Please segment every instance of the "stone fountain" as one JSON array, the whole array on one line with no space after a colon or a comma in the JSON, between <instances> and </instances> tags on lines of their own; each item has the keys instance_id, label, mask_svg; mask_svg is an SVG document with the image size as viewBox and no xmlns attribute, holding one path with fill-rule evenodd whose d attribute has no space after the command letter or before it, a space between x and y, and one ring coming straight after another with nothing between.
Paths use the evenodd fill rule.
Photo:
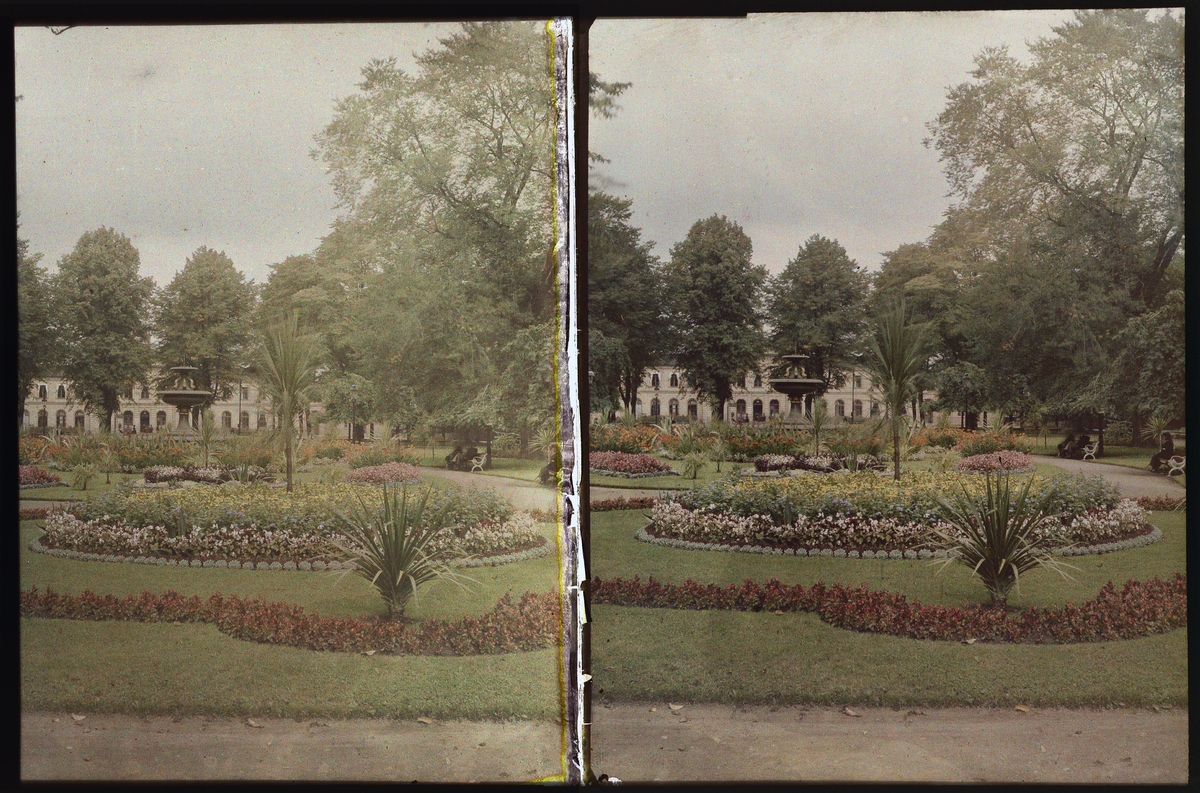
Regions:
<instances>
[{"instance_id":1,"label":"stone fountain","mask_svg":"<svg viewBox=\"0 0 1200 793\"><path fill-rule=\"evenodd\" d=\"M169 369L176 374L176 388L172 390L158 391L157 396L164 402L177 408L179 414L177 430L180 434L191 434L195 432L190 421L192 408L208 403L213 396L209 391L195 389L193 379L194 373L200 370L196 367L190 366L176 366Z\"/></svg>"},{"instance_id":2,"label":"stone fountain","mask_svg":"<svg viewBox=\"0 0 1200 793\"><path fill-rule=\"evenodd\" d=\"M811 356L798 352L781 356L787 367L783 377L769 379L768 383L772 389L788 396L790 405L788 414L783 419L788 422L801 422L811 418L813 397L824 388L824 380L811 376L813 363Z\"/></svg>"}]
</instances>

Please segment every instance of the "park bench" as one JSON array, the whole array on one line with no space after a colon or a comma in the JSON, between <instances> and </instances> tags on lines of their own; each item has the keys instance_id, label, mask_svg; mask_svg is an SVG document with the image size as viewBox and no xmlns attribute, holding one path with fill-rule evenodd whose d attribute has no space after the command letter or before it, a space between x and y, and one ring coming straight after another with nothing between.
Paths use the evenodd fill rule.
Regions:
<instances>
[{"instance_id":1,"label":"park bench","mask_svg":"<svg viewBox=\"0 0 1200 793\"><path fill-rule=\"evenodd\" d=\"M1181 475L1185 473L1185 467L1186 457L1177 455L1171 458L1167 464L1169 476Z\"/></svg>"},{"instance_id":2,"label":"park bench","mask_svg":"<svg viewBox=\"0 0 1200 793\"><path fill-rule=\"evenodd\" d=\"M471 459L471 463L472 467L470 472L483 472L486 459L486 455L481 454Z\"/></svg>"},{"instance_id":3,"label":"park bench","mask_svg":"<svg viewBox=\"0 0 1200 793\"><path fill-rule=\"evenodd\" d=\"M1098 449L1098 442L1093 442L1083 448L1083 460L1095 460L1095 456Z\"/></svg>"}]
</instances>

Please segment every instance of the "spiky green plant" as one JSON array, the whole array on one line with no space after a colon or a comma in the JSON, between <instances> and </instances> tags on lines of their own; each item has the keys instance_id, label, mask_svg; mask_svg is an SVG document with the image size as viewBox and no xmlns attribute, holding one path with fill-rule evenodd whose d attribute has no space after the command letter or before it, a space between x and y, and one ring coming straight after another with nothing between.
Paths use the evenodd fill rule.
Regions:
<instances>
[{"instance_id":1,"label":"spiky green plant","mask_svg":"<svg viewBox=\"0 0 1200 793\"><path fill-rule=\"evenodd\" d=\"M71 482L74 489L82 491L86 491L88 483L96 476L97 472L96 467L90 464L77 465L73 470Z\"/></svg>"},{"instance_id":2,"label":"spiky green plant","mask_svg":"<svg viewBox=\"0 0 1200 793\"><path fill-rule=\"evenodd\" d=\"M813 454L820 454L823 445L822 436L827 433L828 423L828 406L824 397L819 397L814 400L809 431L812 442Z\"/></svg>"},{"instance_id":3,"label":"spiky green plant","mask_svg":"<svg viewBox=\"0 0 1200 793\"><path fill-rule=\"evenodd\" d=\"M910 322L905 312L904 303L900 302L879 324L870 340L871 357L867 365L876 386L882 390L884 402L888 409L888 420L892 430L894 473L895 480L900 479L900 438L907 422L906 406L916 393L916 384L929 357L924 329Z\"/></svg>"},{"instance_id":4,"label":"spiky green plant","mask_svg":"<svg viewBox=\"0 0 1200 793\"><path fill-rule=\"evenodd\" d=\"M698 478L698 473L706 467L707 459L703 452L695 451L684 456L681 462L681 473L683 477L694 480Z\"/></svg>"},{"instance_id":5,"label":"spiky green plant","mask_svg":"<svg viewBox=\"0 0 1200 793\"><path fill-rule=\"evenodd\" d=\"M292 492L295 434L294 422L297 415L304 407L317 384L316 374L319 358L317 345L313 337L301 335L295 314L289 314L283 322L271 326L267 332L256 373L261 387L275 403L280 421L281 438L285 457L287 491Z\"/></svg>"},{"instance_id":6,"label":"spiky green plant","mask_svg":"<svg viewBox=\"0 0 1200 793\"><path fill-rule=\"evenodd\" d=\"M206 407L202 412L200 426L197 436L198 445L203 457L203 466L208 467L212 453L216 450L217 438L217 427L213 412L211 408Z\"/></svg>"},{"instance_id":7,"label":"spiky green plant","mask_svg":"<svg viewBox=\"0 0 1200 793\"><path fill-rule=\"evenodd\" d=\"M716 465L716 472L721 473L721 462L727 458L729 454L729 444L725 437L718 433L711 440L708 453L710 458Z\"/></svg>"},{"instance_id":8,"label":"spiky green plant","mask_svg":"<svg viewBox=\"0 0 1200 793\"><path fill-rule=\"evenodd\" d=\"M1146 440L1153 440L1159 446L1161 446L1163 433L1166 432L1171 422L1171 418L1167 415L1161 412L1157 412L1146 420L1146 425L1142 432L1142 438Z\"/></svg>"},{"instance_id":9,"label":"spiky green plant","mask_svg":"<svg viewBox=\"0 0 1200 793\"><path fill-rule=\"evenodd\" d=\"M941 567L957 562L967 566L980 578L995 605L1006 605L1009 591L1015 586L1019 594L1019 581L1022 574L1037 567L1049 568L1070 579L1064 568L1077 569L1054 558L1044 550L1035 547L1030 535L1053 517L1047 514L1044 498L1030 499L1029 492L1032 481L1027 479L1015 498L1011 494L1010 476L1006 473L994 477L990 473L986 475L985 490L977 496L970 493L963 484L951 498L937 498L943 518L954 530L933 529L944 542L948 555Z\"/></svg>"},{"instance_id":10,"label":"spiky green plant","mask_svg":"<svg viewBox=\"0 0 1200 793\"><path fill-rule=\"evenodd\" d=\"M390 490L385 484L382 488L382 504L380 509L369 507L361 495L356 495L357 504L348 511L332 509L342 537L331 540L340 550L351 566L341 577L352 572L369 581L384 600L391 618L402 618L410 600L416 601L419 587L434 580L447 580L460 586L470 579L450 567L447 560L459 554L445 548L430 548L433 541L448 528L446 522L449 500L431 516L425 511L432 488L426 488L418 500L411 498L406 486Z\"/></svg>"}]
</instances>

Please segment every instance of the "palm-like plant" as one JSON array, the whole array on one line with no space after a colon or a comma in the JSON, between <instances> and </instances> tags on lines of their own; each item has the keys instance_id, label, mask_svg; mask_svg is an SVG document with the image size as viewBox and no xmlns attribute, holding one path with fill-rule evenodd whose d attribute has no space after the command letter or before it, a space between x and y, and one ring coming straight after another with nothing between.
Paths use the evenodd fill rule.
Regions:
<instances>
[{"instance_id":1,"label":"palm-like plant","mask_svg":"<svg viewBox=\"0 0 1200 793\"><path fill-rule=\"evenodd\" d=\"M718 433L714 436L709 445L708 453L710 458L716 465L716 472L721 473L721 462L727 458L729 454L729 446L728 442L724 436Z\"/></svg>"},{"instance_id":2,"label":"palm-like plant","mask_svg":"<svg viewBox=\"0 0 1200 793\"><path fill-rule=\"evenodd\" d=\"M1046 552L1035 547L1031 535L1052 517L1047 514L1044 499L1030 499L1029 491L1032 480L1027 480L1014 499L1008 474L997 475L994 483L990 472L986 477L985 492L976 497L960 484L961 491L949 499L938 498L942 516L956 531L933 530L944 542L948 555L942 567L955 561L968 566L982 581L994 605L1005 605L1009 591L1015 586L1019 589L1020 575L1036 567L1047 567L1070 579L1063 568L1074 567L1055 559Z\"/></svg>"},{"instance_id":3,"label":"palm-like plant","mask_svg":"<svg viewBox=\"0 0 1200 793\"><path fill-rule=\"evenodd\" d=\"M410 600L416 601L418 587L441 578L462 586L461 581L472 580L450 568L446 560L456 554L450 550L431 548L433 541L446 529L448 502L430 516L426 509L432 488L427 488L419 499L411 498L406 487L390 491L386 485L382 489L382 509L374 509L368 506L361 496L357 496L358 504L348 512L337 509L332 510L343 538L332 540L352 566L340 577L352 572L368 580L384 599L390 618L402 618Z\"/></svg>"},{"instance_id":4,"label":"palm-like plant","mask_svg":"<svg viewBox=\"0 0 1200 793\"><path fill-rule=\"evenodd\" d=\"M826 433L828 426L828 407L826 401L823 397L818 397L814 401L811 417L810 430L814 454L820 454L823 443L822 436Z\"/></svg>"},{"instance_id":5,"label":"palm-like plant","mask_svg":"<svg viewBox=\"0 0 1200 793\"><path fill-rule=\"evenodd\" d=\"M1145 427L1142 432L1142 438L1146 440L1154 440L1157 445L1161 446L1163 433L1166 432L1171 422L1170 417L1162 412L1157 412L1147 419Z\"/></svg>"},{"instance_id":6,"label":"palm-like plant","mask_svg":"<svg viewBox=\"0 0 1200 793\"><path fill-rule=\"evenodd\" d=\"M317 383L316 374L318 363L317 345L313 339L300 333L295 315L290 313L283 322L271 326L266 335L257 373L262 388L275 402L280 420L281 438L285 456L287 491L292 492L295 434L293 423L296 416L308 401Z\"/></svg>"},{"instance_id":7,"label":"palm-like plant","mask_svg":"<svg viewBox=\"0 0 1200 793\"><path fill-rule=\"evenodd\" d=\"M900 437L907 420L905 408L916 392L916 382L928 359L924 329L909 322L902 302L881 321L870 341L871 357L867 364L876 385L882 390L884 402L888 409L888 419L891 426L893 446L894 478L900 479Z\"/></svg>"},{"instance_id":8,"label":"palm-like plant","mask_svg":"<svg viewBox=\"0 0 1200 793\"><path fill-rule=\"evenodd\" d=\"M698 478L698 473L706 467L707 461L706 455L699 451L694 451L687 454L682 458L681 473L683 478L694 480Z\"/></svg>"},{"instance_id":9,"label":"palm-like plant","mask_svg":"<svg viewBox=\"0 0 1200 793\"><path fill-rule=\"evenodd\" d=\"M209 408L205 408L201 415L201 423L197 438L203 458L204 467L208 467L211 455L215 448L217 440L217 429L213 411Z\"/></svg>"}]
</instances>

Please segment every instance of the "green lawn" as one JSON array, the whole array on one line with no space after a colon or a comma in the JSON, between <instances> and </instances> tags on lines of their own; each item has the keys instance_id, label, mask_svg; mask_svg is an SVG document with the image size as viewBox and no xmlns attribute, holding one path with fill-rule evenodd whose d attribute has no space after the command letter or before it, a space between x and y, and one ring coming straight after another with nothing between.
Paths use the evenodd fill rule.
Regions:
<instances>
[{"instance_id":1,"label":"green lawn","mask_svg":"<svg viewBox=\"0 0 1200 793\"><path fill-rule=\"evenodd\" d=\"M214 626L22 619L22 707L36 709L227 715L252 713L293 717L371 715L405 718L420 715L461 718L559 718L557 650L478 657L357 656L251 643L220 634ZM292 602L326 616L365 616L385 613L383 603L363 579L339 574L179 568L77 561L33 553L26 547L38 532L37 521L20 523L20 585L74 592L86 589L117 596L169 589L204 596L217 592ZM558 562L554 554L534 560L465 571L475 581L467 593L444 581L429 585L409 612L413 617L453 619L489 610L504 592L546 591L557 587ZM544 523L543 532L552 539L554 527Z\"/></svg>"},{"instance_id":2,"label":"green lawn","mask_svg":"<svg viewBox=\"0 0 1200 793\"><path fill-rule=\"evenodd\" d=\"M768 703L927 705L975 704L1051 706L1180 704L1187 704L1187 630L1130 641L1069 645L966 645L851 632L829 626L814 615L648 609L599 605L592 610L592 669L597 695L604 699ZM687 579L725 584L773 578L808 585L820 580L897 591L930 604L983 603L987 595L965 568L953 567L938 575L929 561L865 560L774 557L666 548L636 541L632 533L646 521L641 511L596 513L591 520L591 568L599 577L648 577L677 582ZM1104 583L1171 575L1186 568L1185 516L1181 513L1158 512L1151 518L1167 535L1156 545L1106 555L1072 558L1074 582L1044 569L1026 575L1014 605L1054 605L1092 598Z\"/></svg>"},{"instance_id":3,"label":"green lawn","mask_svg":"<svg viewBox=\"0 0 1200 793\"><path fill-rule=\"evenodd\" d=\"M1156 449L1149 446L1143 447L1115 445L1105 444L1105 455L1096 459L1096 463L1136 468L1145 470L1149 468L1150 458L1156 453ZM1065 436L1061 435L1050 436L1047 444L1043 446L1041 439L1036 439L1036 446L1033 453L1038 455L1057 456L1057 444L1062 441ZM1176 454L1186 455L1186 446L1179 443L1176 447Z\"/></svg>"},{"instance_id":4,"label":"green lawn","mask_svg":"<svg viewBox=\"0 0 1200 793\"><path fill-rule=\"evenodd\" d=\"M72 472L57 472L63 479L65 484L52 487L21 489L19 495L20 500L45 500L50 501L81 500L112 489L121 482L130 481L142 481L142 474L111 474L111 484L105 484L105 475L101 473L89 482L86 491L80 491L70 486Z\"/></svg>"}]
</instances>

